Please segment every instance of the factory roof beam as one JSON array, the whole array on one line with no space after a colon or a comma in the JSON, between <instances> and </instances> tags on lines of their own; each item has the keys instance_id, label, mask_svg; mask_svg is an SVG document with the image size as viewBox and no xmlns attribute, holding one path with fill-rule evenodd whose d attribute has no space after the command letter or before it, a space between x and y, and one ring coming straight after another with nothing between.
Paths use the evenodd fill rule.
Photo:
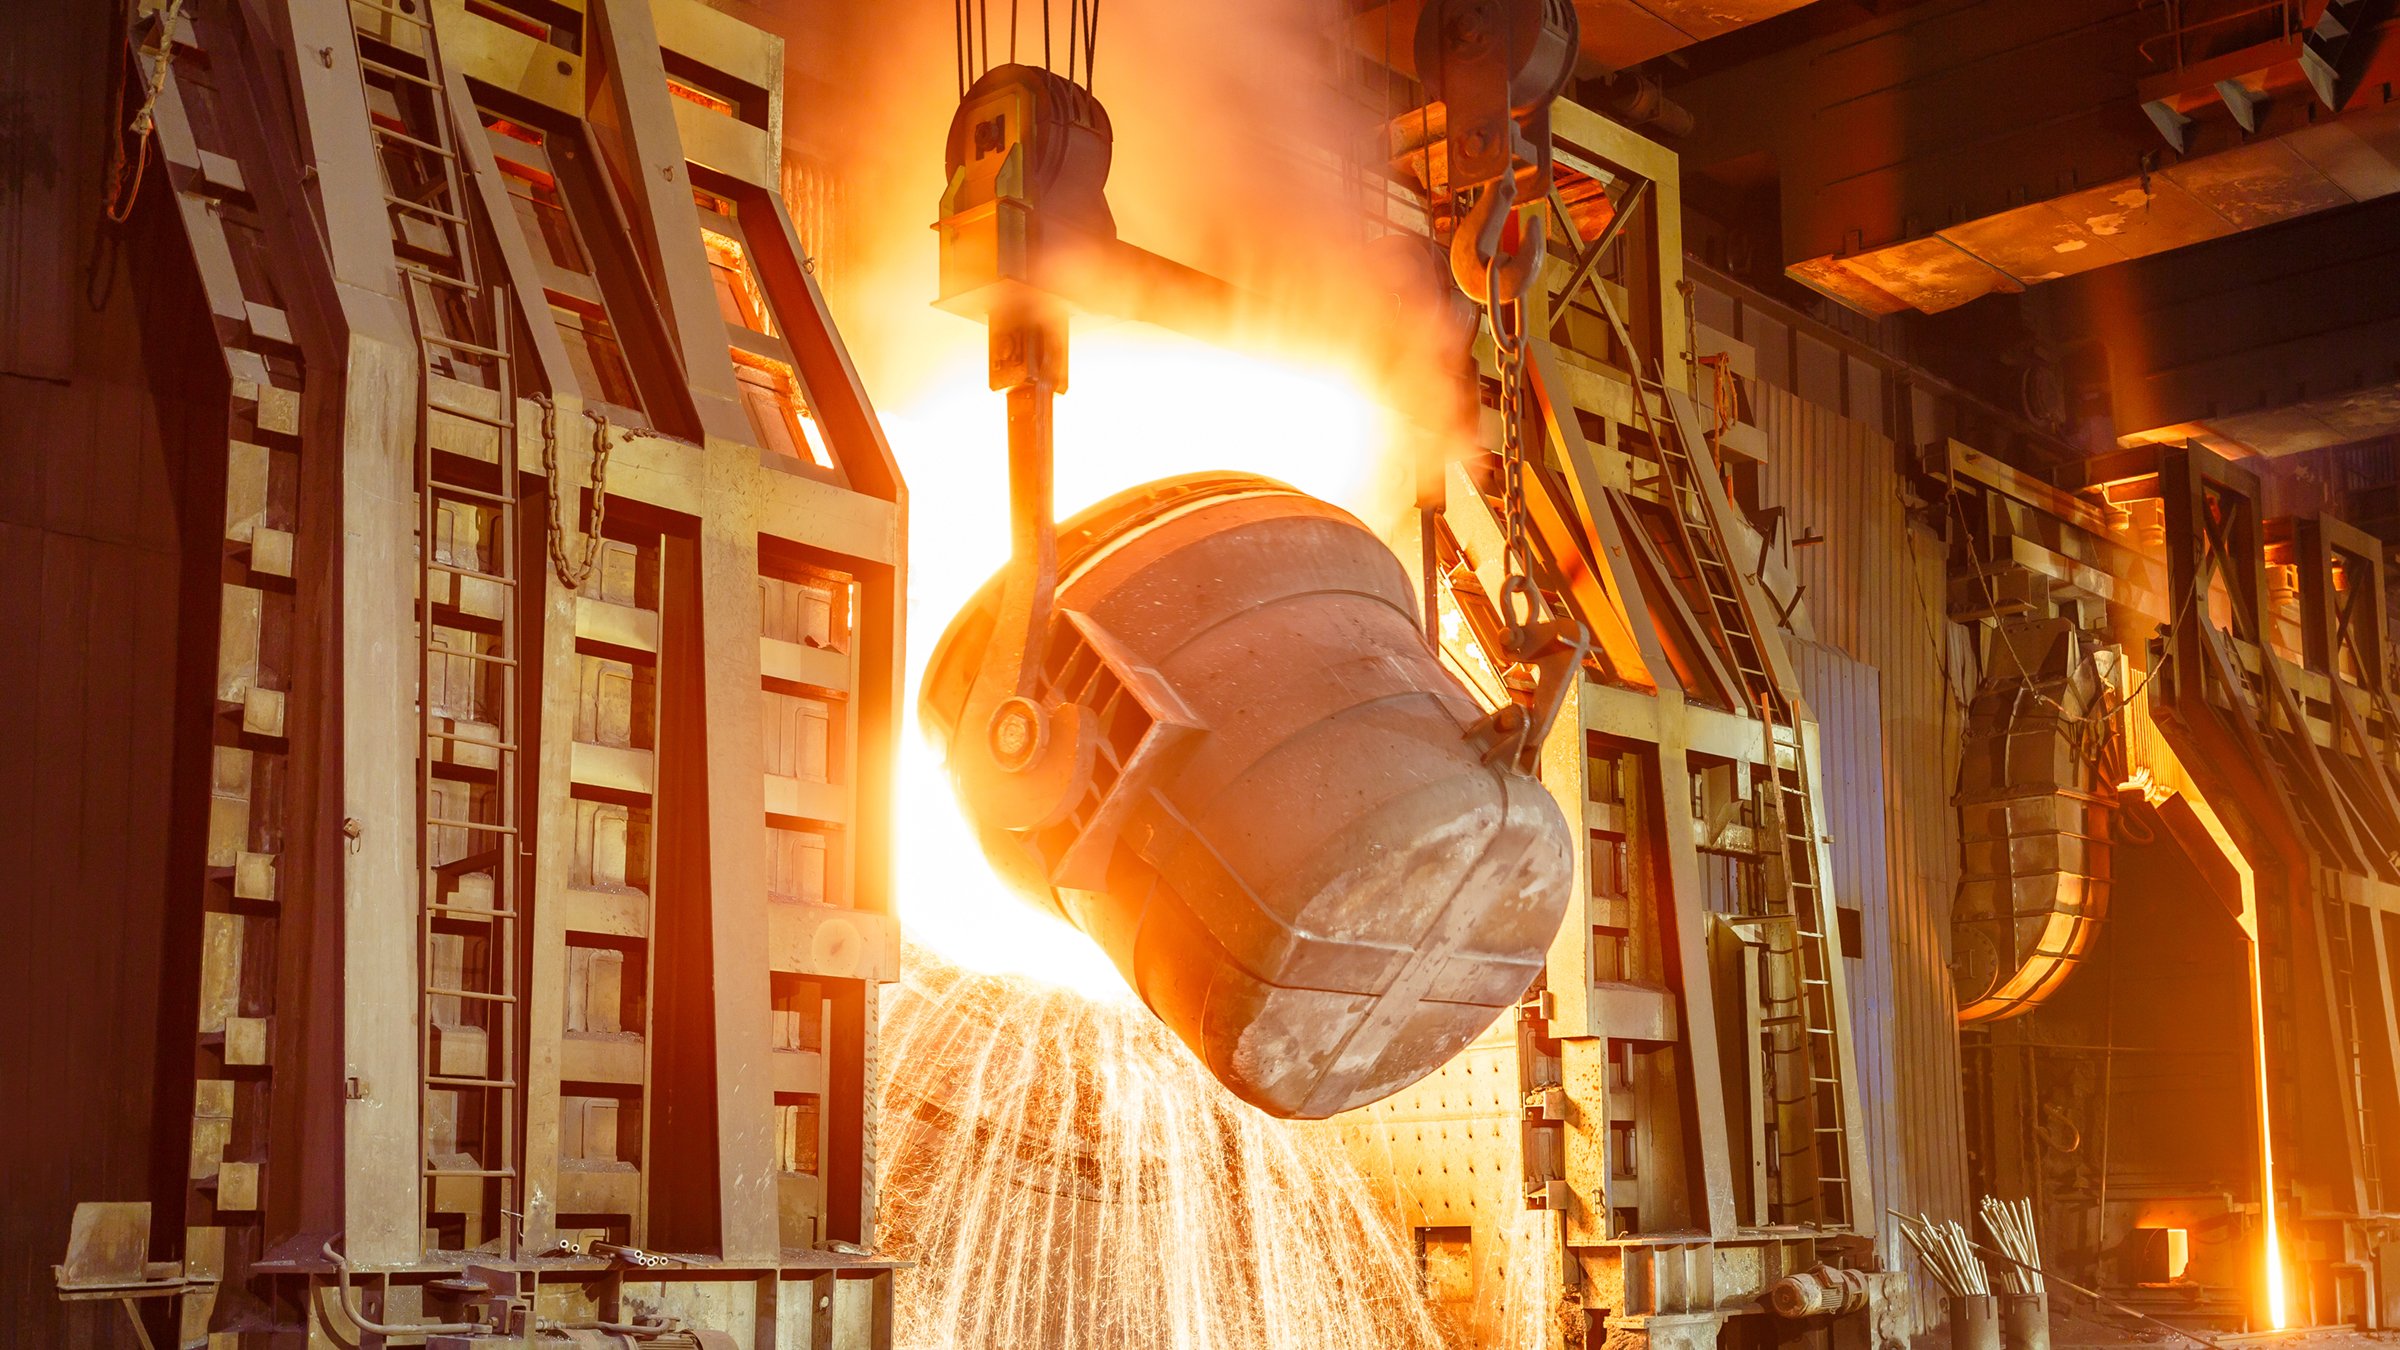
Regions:
<instances>
[{"instance_id":1,"label":"factory roof beam","mask_svg":"<svg viewBox=\"0 0 2400 1350\"><path fill-rule=\"evenodd\" d=\"M1931 311L2400 190L2400 108L2380 92L2400 65L2388 28L2361 22L2334 47L2316 38L2299 6L2249 7L2241 16L2161 11L2133 0L1959 0L1914 6L1673 88L1698 119L1690 162L1703 167L1770 156L1781 176L1784 258L1790 276L1861 312ZM2302 48L2334 53L2352 95L2334 116L2311 90ZM2268 22L2260 41L2216 50L2215 40Z\"/></svg>"}]
</instances>

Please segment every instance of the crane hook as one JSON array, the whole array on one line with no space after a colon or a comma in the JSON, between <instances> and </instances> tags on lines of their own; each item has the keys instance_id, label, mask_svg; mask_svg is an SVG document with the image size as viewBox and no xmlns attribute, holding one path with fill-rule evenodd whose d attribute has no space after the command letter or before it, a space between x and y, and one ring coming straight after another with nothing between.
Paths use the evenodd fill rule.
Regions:
<instances>
[{"instance_id":1,"label":"crane hook","mask_svg":"<svg viewBox=\"0 0 2400 1350\"><path fill-rule=\"evenodd\" d=\"M1526 293L1543 264L1546 242L1545 221L1538 215L1523 223L1515 249L1503 250L1506 227L1518 193L1514 175L1499 178L1478 197L1459 222L1450 245L1453 275L1462 292L1479 306L1512 305Z\"/></svg>"}]
</instances>

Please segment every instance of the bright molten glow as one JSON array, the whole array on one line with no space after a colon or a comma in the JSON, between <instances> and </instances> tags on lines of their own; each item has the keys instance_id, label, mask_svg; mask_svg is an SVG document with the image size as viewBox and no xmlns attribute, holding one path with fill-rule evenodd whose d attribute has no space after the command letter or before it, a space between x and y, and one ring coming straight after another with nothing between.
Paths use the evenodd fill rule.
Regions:
<instances>
[{"instance_id":1,"label":"bright molten glow","mask_svg":"<svg viewBox=\"0 0 2400 1350\"><path fill-rule=\"evenodd\" d=\"M2156 723L2147 696L2135 704L2129 727L2128 751L2135 768L2122 787L2139 789L2154 806L2180 794L2236 876L2240 892L2239 924L2249 945L2250 995L2259 1154L2264 1292L2268 1319L2274 1330L2289 1326L2286 1274L2276 1209L2276 1160L2274 1156L2263 982L2259 948L2258 898L2255 871L2202 791L2194 784Z\"/></svg>"},{"instance_id":2,"label":"bright molten glow","mask_svg":"<svg viewBox=\"0 0 2400 1350\"><path fill-rule=\"evenodd\" d=\"M897 854L900 914L910 937L951 961L978 971L1028 976L1102 997L1124 997L1124 981L1094 943L1012 894L993 876L958 806L938 758L915 723L916 692L926 658L949 621L1006 561L1008 518L1004 398L988 390L980 330L957 320L959 343L934 364L922 389L884 409L883 422L910 488L908 722L900 749ZM1056 515L1061 519L1115 492L1164 476L1201 470L1250 471L1279 479L1317 496L1366 513L1372 495L1395 473L1385 455L1386 415L1373 399L1331 365L1315 367L1210 347L1145 326L1078 327L1071 346L1071 388L1056 401Z\"/></svg>"},{"instance_id":3,"label":"bright molten glow","mask_svg":"<svg viewBox=\"0 0 2400 1350\"><path fill-rule=\"evenodd\" d=\"M2275 1190L2275 1160L2272 1140L2262 978L2258 943L2254 937L2250 945L2254 1053L2258 1076L2258 1131L2260 1147L2265 1278L2269 1321L2274 1330L2283 1330L2289 1325L2284 1261L2280 1241ZM2242 873L2245 893L2249 892L2251 879L2246 867Z\"/></svg>"},{"instance_id":4,"label":"bright molten glow","mask_svg":"<svg viewBox=\"0 0 2400 1350\"><path fill-rule=\"evenodd\" d=\"M1363 1185L1331 1132L1296 1130L1233 1099L1146 1011L1127 1002L1100 1002L1017 978L971 974L912 950L904 978L885 1005L879 1249L919 1264L896 1283L894 1343L909 1350L984 1350L988 1347L1100 1347L1127 1350L1437 1350L1439 1338L1417 1298L1413 1253Z\"/></svg>"},{"instance_id":5,"label":"bright molten glow","mask_svg":"<svg viewBox=\"0 0 2400 1350\"><path fill-rule=\"evenodd\" d=\"M1436 1350L1408 1243L1329 1134L1295 1130L1235 1101L1126 990L1113 965L1087 937L1008 891L991 872L913 715L923 665L941 631L1008 556L1005 399L988 389L984 327L928 307L938 285L930 220L945 183L940 147L952 112L951 25L931 6L866 6L875 71L845 115L874 130L843 165L844 234L859 250L828 291L908 487L906 724L897 740L896 903L910 946L904 981L883 996L876 1250L918 1262L895 1280L894 1343L906 1350L1319 1350ZM1193 471L1260 472L1380 523L1378 492L1405 494L1407 475L1374 388L1435 389L1448 368L1385 349L1415 328L1394 322L1384 282L1357 254L1356 194L1311 158L1261 148L1357 144L1370 128L1318 70L1318 11L1277 0L1231 0L1231 4L1138 6L1112 15L1103 72L1103 87L1119 146L1108 194L1122 237L1275 303L1229 327L1274 343L1212 347L1135 325L1078 321L1070 340L1070 389L1056 399L1056 516L1148 480ZM1198 135L1190 110L1211 110Z\"/></svg>"},{"instance_id":6,"label":"bright molten glow","mask_svg":"<svg viewBox=\"0 0 2400 1350\"><path fill-rule=\"evenodd\" d=\"M2189 797L2195 812L2234 869L2239 882L2242 901L2241 924L2248 938L2253 1056L2256 1078L2257 1134L2259 1149L2263 1263L2268 1318L2271 1328L2279 1331L2289 1326L2284 1258L2280 1243L2276 1196L2276 1164L2272 1135L2271 1083L2267 1050L2265 1000L2255 872L2204 799L2196 793Z\"/></svg>"}]
</instances>

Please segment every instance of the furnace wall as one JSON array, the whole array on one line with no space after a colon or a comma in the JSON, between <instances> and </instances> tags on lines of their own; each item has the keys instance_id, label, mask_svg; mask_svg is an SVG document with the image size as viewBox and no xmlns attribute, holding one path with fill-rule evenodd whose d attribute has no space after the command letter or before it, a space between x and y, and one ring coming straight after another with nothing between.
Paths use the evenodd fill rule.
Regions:
<instances>
[{"instance_id":1,"label":"furnace wall","mask_svg":"<svg viewBox=\"0 0 2400 1350\"><path fill-rule=\"evenodd\" d=\"M38 0L0 6L0 718L0 877L0 1100L8 1104L0 1138L0 1339L71 1350L134 1345L120 1312L105 1303L60 1304L50 1284L76 1201L141 1199L152 1180L152 1108L164 941L170 925L168 801L176 738L179 564L177 427L161 427L150 395L129 260L140 255L156 223L139 216L127 230L98 236L109 136L115 6Z\"/></svg>"}]
</instances>

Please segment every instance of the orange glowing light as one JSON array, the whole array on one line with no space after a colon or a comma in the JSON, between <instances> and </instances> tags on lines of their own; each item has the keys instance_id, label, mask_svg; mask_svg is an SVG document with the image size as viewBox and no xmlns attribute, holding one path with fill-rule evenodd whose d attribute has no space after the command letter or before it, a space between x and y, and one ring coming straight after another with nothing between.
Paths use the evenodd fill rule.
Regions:
<instances>
[{"instance_id":1,"label":"orange glowing light","mask_svg":"<svg viewBox=\"0 0 2400 1350\"><path fill-rule=\"evenodd\" d=\"M2280 1331L2289 1325L2287 1280L2276 1208L2276 1176L2262 970L2260 959L2256 873L2205 794L2196 787L2157 728L2145 698L2136 703L2128 749L2137 766L2122 787L2139 788L2154 805L2179 794L2233 872L2238 883L2240 903L2238 922L2248 944L2251 1022L2262 1224L2263 1289L2269 1326Z\"/></svg>"},{"instance_id":2,"label":"orange glowing light","mask_svg":"<svg viewBox=\"0 0 2400 1350\"><path fill-rule=\"evenodd\" d=\"M897 858L900 915L910 938L971 971L1025 976L1099 997L1129 996L1116 969L1088 938L1016 897L990 871L956 803L939 761L915 723L916 689L935 636L1006 559L1008 520L1004 398L989 390L981 329L959 321L954 351L928 357L931 379L884 410L883 424L910 488L908 721L900 751ZM1201 469L1260 472L1375 520L1378 493L1397 486L1406 471L1387 456L1389 415L1357 380L1331 361L1321 364L1213 347L1144 325L1113 325L1075 332L1070 389L1056 401L1056 516L1064 517L1117 491L1164 476Z\"/></svg>"},{"instance_id":3,"label":"orange glowing light","mask_svg":"<svg viewBox=\"0 0 2400 1350\"><path fill-rule=\"evenodd\" d=\"M2120 791L2139 791L2149 805L2156 806L2163 803L2174 794L2174 789L2156 778L2151 767L2147 765L2140 765L2135 768L2129 777L2118 785Z\"/></svg>"},{"instance_id":4,"label":"orange glowing light","mask_svg":"<svg viewBox=\"0 0 2400 1350\"><path fill-rule=\"evenodd\" d=\"M2254 1055L2258 1078L2258 1130L2261 1170L2262 1243L2268 1316L2271 1328L2280 1331L2289 1325L2284 1263L2280 1240L2275 1191L2275 1159L2272 1139L2262 977L2258 943L2254 935L2250 947ZM2241 872L2246 898L2252 893L2250 871L2244 866Z\"/></svg>"},{"instance_id":5,"label":"orange glowing light","mask_svg":"<svg viewBox=\"0 0 2400 1350\"><path fill-rule=\"evenodd\" d=\"M738 116L737 110L732 102L671 76L666 80L671 95L725 116Z\"/></svg>"}]
</instances>

